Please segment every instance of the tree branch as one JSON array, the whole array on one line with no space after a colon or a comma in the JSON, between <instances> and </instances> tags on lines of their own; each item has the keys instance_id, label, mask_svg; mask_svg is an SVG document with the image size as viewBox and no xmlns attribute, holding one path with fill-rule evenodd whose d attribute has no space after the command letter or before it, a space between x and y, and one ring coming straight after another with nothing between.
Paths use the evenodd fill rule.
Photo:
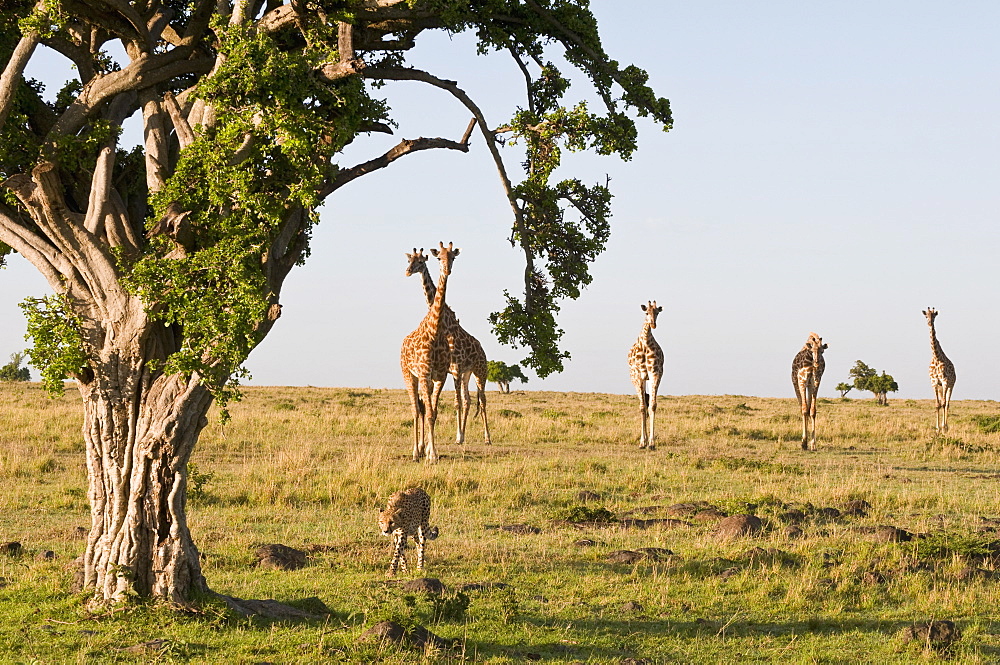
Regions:
<instances>
[{"instance_id":1,"label":"tree branch","mask_svg":"<svg viewBox=\"0 0 1000 665\"><path fill-rule=\"evenodd\" d=\"M411 140L405 139L381 156L350 168L339 171L335 177L320 191L320 199L325 198L337 189L362 176L372 172L386 167L404 155L423 150L443 148L468 152L469 146L467 142L457 142L442 138L421 138Z\"/></svg>"},{"instance_id":2,"label":"tree branch","mask_svg":"<svg viewBox=\"0 0 1000 665\"><path fill-rule=\"evenodd\" d=\"M473 114L477 124L486 141L487 146L495 163L502 184L515 218L515 229L522 239L526 237L526 227L522 211L518 203L497 145L494 132L490 130L480 109L464 91L458 87L456 82L438 78L425 71L409 68L369 68L362 72L362 78L382 80L411 80L425 82L445 90L449 92L463 103ZM534 256L526 243L522 242L521 246L525 254L526 262L526 282L534 272Z\"/></svg>"},{"instance_id":3,"label":"tree branch","mask_svg":"<svg viewBox=\"0 0 1000 665\"><path fill-rule=\"evenodd\" d=\"M191 128L180 107L178 101L171 92L167 91L164 95L163 100L172 122L176 133L181 151L189 146L194 140L194 133Z\"/></svg>"},{"instance_id":4,"label":"tree branch","mask_svg":"<svg viewBox=\"0 0 1000 665\"><path fill-rule=\"evenodd\" d=\"M4 126L8 115L13 105L14 93L17 85L21 82L23 72L39 41L39 35L35 31L22 36L0 78L0 131Z\"/></svg>"},{"instance_id":5,"label":"tree branch","mask_svg":"<svg viewBox=\"0 0 1000 665\"><path fill-rule=\"evenodd\" d=\"M96 77L89 82L77 98L57 121L49 134L49 141L58 136L74 133L80 129L92 113L102 104L117 94L130 90L151 87L180 75L196 73L206 73L212 69L213 61L208 57L194 58L188 59L193 50L193 46L186 45L162 54L149 55L143 54L122 70Z\"/></svg>"}]
</instances>

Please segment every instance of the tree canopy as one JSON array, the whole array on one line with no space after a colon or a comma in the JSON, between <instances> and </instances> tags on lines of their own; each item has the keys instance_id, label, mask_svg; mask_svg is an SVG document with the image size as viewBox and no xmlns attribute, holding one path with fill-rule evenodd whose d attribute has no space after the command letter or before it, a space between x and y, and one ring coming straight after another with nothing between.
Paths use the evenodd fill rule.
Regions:
<instances>
[{"instance_id":1,"label":"tree canopy","mask_svg":"<svg viewBox=\"0 0 1000 665\"><path fill-rule=\"evenodd\" d=\"M501 392L509 393L510 389L510 382L517 379L522 383L526 383L528 379L523 373L519 365L508 365L501 361L488 361L488 369L487 380L497 383Z\"/></svg>"},{"instance_id":2,"label":"tree canopy","mask_svg":"<svg viewBox=\"0 0 1000 665\"><path fill-rule=\"evenodd\" d=\"M883 370L881 374L875 369L858 360L855 365L850 371L850 375L853 379L853 387L859 390L872 392L880 405L888 405L887 396L888 392L898 392L898 385L894 379Z\"/></svg>"},{"instance_id":3,"label":"tree canopy","mask_svg":"<svg viewBox=\"0 0 1000 665\"><path fill-rule=\"evenodd\" d=\"M523 362L542 377L561 369L567 353L559 347L558 306L592 281L589 266L609 239L611 194L606 183L554 177L565 151L587 150L629 159L637 147L636 115L671 128L670 104L650 89L644 70L616 62L605 53L587 0L201 0L7 0L0 7L0 260L15 251L40 270L55 294L26 300L31 361L48 387L61 390L63 377L75 377L83 400L92 527L84 557L84 583L105 598L153 595L183 601L193 590L206 588L185 517L186 466L213 398L228 399L245 359L281 316L280 292L288 272L308 257L318 207L339 189L408 155L433 148L469 152L473 131L483 138L513 212L509 241L524 253L523 294L506 293L506 306L489 317L500 342L530 349ZM455 82L409 65L406 57L426 31L475 32L480 52L506 52L525 80L523 101L495 120ZM416 81L447 91L473 118L462 136L403 138L391 149L360 163L343 163L341 149L374 133L392 133L396 120L381 85L399 80ZM24 76L26 66L43 45L65 61L66 82L55 92ZM587 77L600 102L597 109L569 95L569 80L554 63L559 56ZM142 117L143 145L121 145L122 125L130 116ZM510 143L521 151L523 176L513 178L503 158Z\"/></svg>"},{"instance_id":4,"label":"tree canopy","mask_svg":"<svg viewBox=\"0 0 1000 665\"><path fill-rule=\"evenodd\" d=\"M31 377L29 368L21 365L25 357L22 353L17 352L10 355L10 362L0 367L0 381L17 382L31 381Z\"/></svg>"}]
</instances>

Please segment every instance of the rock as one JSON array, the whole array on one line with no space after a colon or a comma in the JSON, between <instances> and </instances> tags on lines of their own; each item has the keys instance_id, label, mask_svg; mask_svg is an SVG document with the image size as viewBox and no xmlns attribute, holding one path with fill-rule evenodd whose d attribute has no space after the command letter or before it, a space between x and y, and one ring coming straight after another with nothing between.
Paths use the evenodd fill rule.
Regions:
<instances>
[{"instance_id":1,"label":"rock","mask_svg":"<svg viewBox=\"0 0 1000 665\"><path fill-rule=\"evenodd\" d=\"M897 527L886 525L881 525L876 528L874 535L875 542L910 542L913 538L913 534Z\"/></svg>"},{"instance_id":2,"label":"rock","mask_svg":"<svg viewBox=\"0 0 1000 665\"><path fill-rule=\"evenodd\" d=\"M406 638L406 633L404 628L400 624L387 620L378 623L368 629L359 637L359 641L387 641L399 644L403 643Z\"/></svg>"},{"instance_id":3,"label":"rock","mask_svg":"<svg viewBox=\"0 0 1000 665\"><path fill-rule=\"evenodd\" d=\"M654 527L669 528L675 528L685 526L689 526L687 523L680 520L667 518L668 519L629 519L621 520L620 523L623 528L634 528L642 530Z\"/></svg>"},{"instance_id":4,"label":"rock","mask_svg":"<svg viewBox=\"0 0 1000 665\"><path fill-rule=\"evenodd\" d=\"M735 566L724 569L718 575L724 580L725 580L739 573L741 569Z\"/></svg>"},{"instance_id":5,"label":"rock","mask_svg":"<svg viewBox=\"0 0 1000 665\"><path fill-rule=\"evenodd\" d=\"M21 543L14 541L13 541L0 544L0 554L2 554L11 557L17 557L21 555L23 549Z\"/></svg>"},{"instance_id":6,"label":"rock","mask_svg":"<svg viewBox=\"0 0 1000 665\"><path fill-rule=\"evenodd\" d=\"M415 626L408 635L403 626L395 622L387 620L376 624L364 632L357 640L362 641L386 641L402 645L407 645L422 649L427 645L438 647L450 646L450 642L432 633L424 627L419 625Z\"/></svg>"},{"instance_id":7,"label":"rock","mask_svg":"<svg viewBox=\"0 0 1000 665\"><path fill-rule=\"evenodd\" d=\"M86 539L89 535L89 529L82 526L76 526L71 533L71 537L75 539Z\"/></svg>"},{"instance_id":8,"label":"rock","mask_svg":"<svg viewBox=\"0 0 1000 665\"><path fill-rule=\"evenodd\" d=\"M673 556L673 552L664 548L643 548L637 551L627 550L623 550L615 551L605 555L604 560L610 563L634 563L645 560L648 560L656 562L667 561Z\"/></svg>"},{"instance_id":9,"label":"rock","mask_svg":"<svg viewBox=\"0 0 1000 665\"><path fill-rule=\"evenodd\" d=\"M689 517L701 511L708 509L717 509L707 502L700 501L698 502L679 503L668 506L666 510L667 514L677 517Z\"/></svg>"},{"instance_id":10,"label":"rock","mask_svg":"<svg viewBox=\"0 0 1000 665\"><path fill-rule=\"evenodd\" d=\"M481 582L477 583L467 583L460 586L458 590L463 592L472 591L481 591L499 589L505 589L509 587L508 584L500 582Z\"/></svg>"},{"instance_id":11,"label":"rock","mask_svg":"<svg viewBox=\"0 0 1000 665\"><path fill-rule=\"evenodd\" d=\"M646 558L656 561L667 561L676 556L671 550L664 548L649 547L645 548L640 548L635 551L646 556Z\"/></svg>"},{"instance_id":12,"label":"rock","mask_svg":"<svg viewBox=\"0 0 1000 665\"><path fill-rule=\"evenodd\" d=\"M727 517L726 513L714 507L710 507L698 511L691 516L690 520L700 523L706 523L721 520Z\"/></svg>"},{"instance_id":13,"label":"rock","mask_svg":"<svg viewBox=\"0 0 1000 665\"><path fill-rule=\"evenodd\" d=\"M578 547L590 547L597 546L598 542L594 540L590 539L582 539L574 542L574 545Z\"/></svg>"},{"instance_id":14,"label":"rock","mask_svg":"<svg viewBox=\"0 0 1000 665\"><path fill-rule=\"evenodd\" d=\"M415 647L422 649L429 645L435 647L440 648L450 646L451 642L434 634L424 627L420 625L416 625L407 637L410 643Z\"/></svg>"},{"instance_id":15,"label":"rock","mask_svg":"<svg viewBox=\"0 0 1000 665\"><path fill-rule=\"evenodd\" d=\"M916 624L904 630L903 637L906 642L915 641L923 643L929 643L936 648L944 648L961 638L961 631L952 621L944 620L942 621L931 621L927 623Z\"/></svg>"},{"instance_id":16,"label":"rock","mask_svg":"<svg viewBox=\"0 0 1000 665\"><path fill-rule=\"evenodd\" d=\"M623 612L634 613L643 612L643 606L639 603L635 601L629 601L621 607Z\"/></svg>"},{"instance_id":17,"label":"rock","mask_svg":"<svg viewBox=\"0 0 1000 665\"><path fill-rule=\"evenodd\" d=\"M806 517L803 511L797 509L793 509L782 513L778 517L779 520L791 524L798 524L804 521Z\"/></svg>"},{"instance_id":18,"label":"rock","mask_svg":"<svg viewBox=\"0 0 1000 665\"><path fill-rule=\"evenodd\" d=\"M264 568L282 570L295 570L305 567L307 560L307 552L279 544L269 544L257 548L255 554L258 560L257 565Z\"/></svg>"},{"instance_id":19,"label":"rock","mask_svg":"<svg viewBox=\"0 0 1000 665\"><path fill-rule=\"evenodd\" d=\"M581 490L576 496L577 500L584 502L593 501L599 501L602 499L602 495L598 493L591 490Z\"/></svg>"},{"instance_id":20,"label":"rock","mask_svg":"<svg viewBox=\"0 0 1000 665\"><path fill-rule=\"evenodd\" d=\"M835 519L841 517L841 511L835 508L829 507L825 507L817 510L817 515L824 517L828 519Z\"/></svg>"},{"instance_id":21,"label":"rock","mask_svg":"<svg viewBox=\"0 0 1000 665\"><path fill-rule=\"evenodd\" d=\"M866 517L869 513L872 507L867 501L858 499L860 500L851 500L844 504L844 514L852 516L862 517Z\"/></svg>"},{"instance_id":22,"label":"rock","mask_svg":"<svg viewBox=\"0 0 1000 665\"><path fill-rule=\"evenodd\" d=\"M434 578L418 578L401 583L401 588L407 591L437 595L443 595L446 589L445 585L438 579Z\"/></svg>"},{"instance_id":23,"label":"rock","mask_svg":"<svg viewBox=\"0 0 1000 665\"><path fill-rule=\"evenodd\" d=\"M718 537L722 539L728 539L746 536L753 536L759 534L763 528L763 523L758 517L751 515L735 515L725 518L720 521L716 527L715 532Z\"/></svg>"},{"instance_id":24,"label":"rock","mask_svg":"<svg viewBox=\"0 0 1000 665\"><path fill-rule=\"evenodd\" d=\"M790 524L784 528L783 533L787 538L792 539L796 539L802 537L804 533L803 529L796 525Z\"/></svg>"},{"instance_id":25,"label":"rock","mask_svg":"<svg viewBox=\"0 0 1000 665\"><path fill-rule=\"evenodd\" d=\"M535 535L541 533L541 529L537 527L526 524L513 524L509 525L500 526L499 530L510 533L521 535Z\"/></svg>"},{"instance_id":26,"label":"rock","mask_svg":"<svg viewBox=\"0 0 1000 665\"><path fill-rule=\"evenodd\" d=\"M634 563L646 557L638 552L627 550L618 550L605 555L604 560L610 563Z\"/></svg>"}]
</instances>

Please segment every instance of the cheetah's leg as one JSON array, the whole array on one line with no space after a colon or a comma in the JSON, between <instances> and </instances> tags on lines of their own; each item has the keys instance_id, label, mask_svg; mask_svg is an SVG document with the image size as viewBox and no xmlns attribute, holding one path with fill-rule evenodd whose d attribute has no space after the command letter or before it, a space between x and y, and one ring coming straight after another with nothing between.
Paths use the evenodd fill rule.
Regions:
<instances>
[{"instance_id":1,"label":"cheetah's leg","mask_svg":"<svg viewBox=\"0 0 1000 665\"><path fill-rule=\"evenodd\" d=\"M417 570L419 571L423 570L424 565L426 538L425 533L424 526L419 526L415 538L417 545Z\"/></svg>"},{"instance_id":2,"label":"cheetah's leg","mask_svg":"<svg viewBox=\"0 0 1000 665\"><path fill-rule=\"evenodd\" d=\"M406 536L401 532L394 533L394 553L389 570L389 575L396 575L397 569L401 567L404 574L407 570L404 553Z\"/></svg>"}]
</instances>

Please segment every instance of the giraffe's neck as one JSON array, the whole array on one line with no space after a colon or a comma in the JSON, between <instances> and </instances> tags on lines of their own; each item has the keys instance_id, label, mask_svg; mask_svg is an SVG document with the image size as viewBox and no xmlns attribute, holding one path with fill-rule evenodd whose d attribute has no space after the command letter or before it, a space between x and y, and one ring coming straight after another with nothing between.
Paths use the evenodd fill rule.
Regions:
<instances>
[{"instance_id":1,"label":"giraffe's neck","mask_svg":"<svg viewBox=\"0 0 1000 665\"><path fill-rule=\"evenodd\" d=\"M427 330L431 337L435 337L437 334L444 304L448 277L448 273L443 269L440 274L438 284L426 318L427 324Z\"/></svg>"},{"instance_id":2,"label":"giraffe's neck","mask_svg":"<svg viewBox=\"0 0 1000 665\"><path fill-rule=\"evenodd\" d=\"M934 325L933 322L930 326L930 340L934 357L939 360L944 360L946 357L937 339Z\"/></svg>"},{"instance_id":3,"label":"giraffe's neck","mask_svg":"<svg viewBox=\"0 0 1000 665\"><path fill-rule=\"evenodd\" d=\"M432 305L435 298L437 288L436 287L426 263L424 263L420 272L425 296L428 306Z\"/></svg>"},{"instance_id":4,"label":"giraffe's neck","mask_svg":"<svg viewBox=\"0 0 1000 665\"><path fill-rule=\"evenodd\" d=\"M658 345L652 335L652 329L651 324L647 321L644 325L638 339L645 347L654 348Z\"/></svg>"}]
</instances>

